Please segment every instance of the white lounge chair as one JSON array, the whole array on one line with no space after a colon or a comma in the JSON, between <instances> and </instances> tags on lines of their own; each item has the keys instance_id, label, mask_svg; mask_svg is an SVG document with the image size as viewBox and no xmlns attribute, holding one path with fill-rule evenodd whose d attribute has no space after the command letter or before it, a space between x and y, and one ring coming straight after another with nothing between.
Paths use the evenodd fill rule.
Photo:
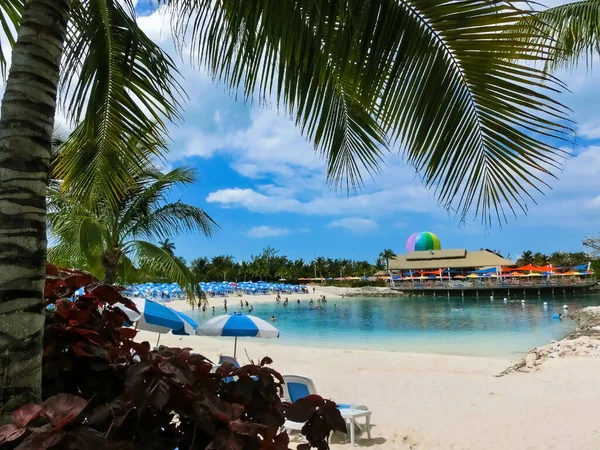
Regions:
<instances>
[{"instance_id":1,"label":"white lounge chair","mask_svg":"<svg viewBox=\"0 0 600 450\"><path fill-rule=\"evenodd\" d=\"M316 388L311 378L299 375L282 375L285 382L283 387L284 393L284 399L292 403L301 398L311 395L317 395ZM370 420L371 412L366 406L362 405L355 406L347 404L337 404L342 416L346 421L350 436L351 444L355 446L355 426L362 432L364 428L355 420L361 417L365 417L365 430L369 439L371 439L370 428ZM300 431L305 423L294 422L286 420L283 426L288 432L295 431Z\"/></svg>"}]
</instances>

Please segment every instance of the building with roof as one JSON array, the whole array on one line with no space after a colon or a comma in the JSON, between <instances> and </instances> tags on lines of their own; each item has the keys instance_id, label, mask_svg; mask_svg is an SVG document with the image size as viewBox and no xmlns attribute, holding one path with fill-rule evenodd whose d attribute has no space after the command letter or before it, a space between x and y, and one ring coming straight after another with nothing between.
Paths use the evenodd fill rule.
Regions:
<instances>
[{"instance_id":1,"label":"building with roof","mask_svg":"<svg viewBox=\"0 0 600 450\"><path fill-rule=\"evenodd\" d=\"M450 249L448 250L437 250L415 251L410 252L403 256L398 256L389 260L389 267L392 272L425 270L429 271L439 269L456 269L460 271L465 271L474 270L486 267L508 266L514 263L488 250L468 251L465 249Z\"/></svg>"}]
</instances>

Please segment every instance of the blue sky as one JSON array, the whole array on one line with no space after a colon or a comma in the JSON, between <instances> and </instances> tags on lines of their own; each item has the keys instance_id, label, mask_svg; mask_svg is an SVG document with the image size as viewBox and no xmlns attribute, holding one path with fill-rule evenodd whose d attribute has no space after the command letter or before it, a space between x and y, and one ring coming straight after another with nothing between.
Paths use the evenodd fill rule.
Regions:
<instances>
[{"instance_id":1,"label":"blue sky","mask_svg":"<svg viewBox=\"0 0 600 450\"><path fill-rule=\"evenodd\" d=\"M205 74L181 63L188 100L185 104L184 122L171 127L172 144L167 159L167 166L190 165L198 170L201 180L194 187L174 193L174 197L204 208L222 227L219 235L210 240L198 235L183 235L175 238L177 253L189 260L201 256L231 254L242 260L270 245L291 257L312 259L313 254L373 260L383 248L391 248L402 254L407 237L415 231L431 231L439 235L443 248L496 249L515 258L525 249L546 252L557 250L582 251L582 237L600 233L600 112L597 107L600 102L600 69L590 73L584 66L571 73L562 73L558 76L568 83L571 92L560 99L572 109L579 136L571 158L547 195L537 197L537 205L531 204L529 215L511 219L500 229L486 230L480 223L470 222L462 225L437 205L431 193L422 187L411 168L406 166L398 155L389 155L383 173L367 183L360 195L350 197L333 192L325 183L324 161L317 157L309 144L286 117L278 115L277 111L245 105L229 96ZM167 51L173 53L168 21L160 11L156 11L151 0L139 1L138 8L141 27Z\"/></svg>"}]
</instances>

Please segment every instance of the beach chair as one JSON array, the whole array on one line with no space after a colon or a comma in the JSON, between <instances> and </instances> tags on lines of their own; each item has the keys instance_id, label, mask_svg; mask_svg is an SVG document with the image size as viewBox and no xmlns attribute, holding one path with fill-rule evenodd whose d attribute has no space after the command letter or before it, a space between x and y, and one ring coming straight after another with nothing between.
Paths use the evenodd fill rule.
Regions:
<instances>
[{"instance_id":1,"label":"beach chair","mask_svg":"<svg viewBox=\"0 0 600 450\"><path fill-rule=\"evenodd\" d=\"M220 355L218 365L222 365L226 363L232 364L235 368L240 368L240 365L236 358L234 357L224 355Z\"/></svg>"},{"instance_id":2,"label":"beach chair","mask_svg":"<svg viewBox=\"0 0 600 450\"><path fill-rule=\"evenodd\" d=\"M284 399L292 403L309 395L317 395L317 390L311 378L299 375L283 375L284 383L283 390ZM355 406L348 404L338 404L337 405L342 416L346 421L350 436L351 444L355 446L355 427L363 432L363 426L358 423L356 419L363 417L365 418L364 431L366 431L369 439L371 439L370 428L370 420L371 412L366 406L362 405ZM301 431L305 423L294 422L286 420L283 426L288 433L292 431Z\"/></svg>"},{"instance_id":3,"label":"beach chair","mask_svg":"<svg viewBox=\"0 0 600 450\"><path fill-rule=\"evenodd\" d=\"M228 356L224 355L220 355L220 357L217 366L215 366L214 371L218 367L224 364L232 364L235 368L239 368L241 367L239 363L235 357ZM232 382L234 381L234 377L225 377L224 376L223 381L227 383Z\"/></svg>"}]
</instances>

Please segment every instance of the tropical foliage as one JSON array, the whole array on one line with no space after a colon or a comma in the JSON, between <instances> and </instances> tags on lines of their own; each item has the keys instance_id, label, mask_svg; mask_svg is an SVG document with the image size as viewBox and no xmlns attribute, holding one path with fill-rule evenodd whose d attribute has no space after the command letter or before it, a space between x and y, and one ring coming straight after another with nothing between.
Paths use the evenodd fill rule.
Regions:
<instances>
[{"instance_id":1,"label":"tropical foliage","mask_svg":"<svg viewBox=\"0 0 600 450\"><path fill-rule=\"evenodd\" d=\"M346 0L337 2L306 0L284 0L272 2L231 0L211 1L161 0L175 10L174 22L180 43L191 37L192 54L232 91L242 88L247 98L256 92L258 99L276 99L328 160L328 176L333 185L352 188L361 183L362 173L377 171L388 149L403 148L407 161L417 169L426 185L434 189L441 204L456 211L463 218L472 206L484 221L525 206L527 197L545 185L545 177L559 167L561 153L552 143L552 138L564 138L569 130L559 123L566 117L566 110L548 95L562 86L530 63L547 57L545 47L522 40L525 35L517 24L525 12L508 3L488 0L415 2L392 0ZM534 28L528 34L539 36Z\"/></svg>"},{"instance_id":2,"label":"tropical foliage","mask_svg":"<svg viewBox=\"0 0 600 450\"><path fill-rule=\"evenodd\" d=\"M175 250L175 244L168 239L164 239L166 240L159 242L160 248L165 251L173 255Z\"/></svg>"},{"instance_id":3,"label":"tropical foliage","mask_svg":"<svg viewBox=\"0 0 600 450\"><path fill-rule=\"evenodd\" d=\"M281 400L283 377L268 365L273 364L269 357L237 369L225 363L215 373L210 359L185 349L163 347L151 352L149 343L136 341L136 329L124 327L126 317L116 303L135 309L135 305L111 286L100 284L87 273L61 270L49 265L45 289L46 303L54 308L45 317L42 402L23 405L12 414L12 423L0 427L0 447L38 450L105 449L202 450L207 448L237 450L263 449L288 450L289 436L281 428L286 419L308 423L301 429L308 443L297 448L328 449L327 439L333 429L346 433L345 423L334 402L315 396L290 404ZM82 286L87 293L74 301L66 299Z\"/></svg>"},{"instance_id":4,"label":"tropical foliage","mask_svg":"<svg viewBox=\"0 0 600 450\"><path fill-rule=\"evenodd\" d=\"M584 58L588 66L592 67L592 60L600 54L600 0L583 0L546 9L521 21L521 24L529 37L528 41L548 46L549 52L545 67L546 71L552 71L562 67L571 68L575 66ZM537 29L538 33L530 33Z\"/></svg>"},{"instance_id":5,"label":"tropical foliage","mask_svg":"<svg viewBox=\"0 0 600 450\"><path fill-rule=\"evenodd\" d=\"M180 168L164 173L150 167L133 177L134 184L129 187L117 203L106 201L100 197L102 190L92 190L92 199L83 202L77 191L55 188L50 191L48 206L48 219L50 235L57 242L48 252L48 260L61 265L83 268L104 279L106 283L136 281L141 276L164 276L185 286L192 293L196 288L196 283L191 273L183 262L173 254L173 245L168 238L183 232L199 232L209 236L217 229L212 219L201 209L178 201L169 202L168 193L174 188L195 182L194 170L186 168ZM158 245L151 243L164 238L162 243Z\"/></svg>"},{"instance_id":6,"label":"tropical foliage","mask_svg":"<svg viewBox=\"0 0 600 450\"><path fill-rule=\"evenodd\" d=\"M392 249L385 249L380 253L379 258L380 258L385 261L386 266L386 270L389 270L389 260L397 256Z\"/></svg>"},{"instance_id":7,"label":"tropical foliage","mask_svg":"<svg viewBox=\"0 0 600 450\"><path fill-rule=\"evenodd\" d=\"M274 103L287 112L327 161L331 184L352 189L360 186L363 173L377 171L388 150L402 149L427 186L434 190L441 204L463 217L472 209L486 222L526 206L527 200L560 165L560 151L553 145L571 133L564 121L566 109L549 96L563 87L532 64L548 55L517 24L524 12L508 3L486 0L452 1L344 0L335 2L323 0L158 0L158 5L170 9L177 46L233 91ZM7 388L0 393L0 420L7 420L6 396L11 392L23 399L39 399L39 387L31 368L41 355L42 317L31 318L31 311L41 310L46 242L46 188L50 178L51 139L57 102L75 127L55 165L64 197L51 215L66 207L83 220L49 221L61 244L68 235L74 241L55 256L78 263L88 261L89 267L105 277L129 276L134 261L143 266L150 255L181 275L183 269L168 253L144 240L144 225L134 232L124 224L122 240L106 223L120 226L133 190L139 189L139 173L166 150L167 123L180 117L181 88L175 63L138 28L134 0L1 0L0 5L0 31L13 49L12 66L6 81L0 123L0 209L7 220L0 229L0 258L11 270L0 270L0 320L20 323L19 332L10 328L11 345L1 342L0 353L14 355L17 342L27 343L27 361L12 359L3 380ZM96 198L97 207L87 215L78 210L77 199ZM8 46L0 48L0 67L6 68Z\"/></svg>"},{"instance_id":8,"label":"tropical foliage","mask_svg":"<svg viewBox=\"0 0 600 450\"><path fill-rule=\"evenodd\" d=\"M570 252L556 251L549 255L538 252L535 253L530 250L525 250L515 264L521 266L531 264L539 266L544 266L548 264L551 264L556 267L569 267L588 263L590 261L590 257L584 252Z\"/></svg>"},{"instance_id":9,"label":"tropical foliage","mask_svg":"<svg viewBox=\"0 0 600 450\"><path fill-rule=\"evenodd\" d=\"M190 269L196 279L203 281L234 280L243 281L256 280L275 281L280 279L293 280L300 278L310 278L317 277L330 278L371 275L377 270L382 268L365 261L358 261L347 259L338 259L318 257L311 261L305 261L301 259L292 260L271 247L267 247L259 255L252 255L249 261L235 262L232 255L222 255L209 258L203 257L195 259L190 263Z\"/></svg>"}]
</instances>

